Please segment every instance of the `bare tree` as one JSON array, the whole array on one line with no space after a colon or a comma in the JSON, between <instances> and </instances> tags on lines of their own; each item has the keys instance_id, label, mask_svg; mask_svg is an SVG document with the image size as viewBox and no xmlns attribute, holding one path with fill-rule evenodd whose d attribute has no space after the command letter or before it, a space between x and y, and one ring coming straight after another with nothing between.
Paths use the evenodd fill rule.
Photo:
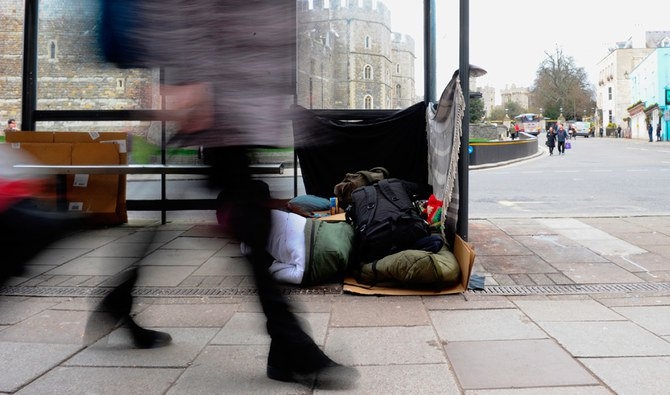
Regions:
<instances>
[{"instance_id":1,"label":"bare tree","mask_svg":"<svg viewBox=\"0 0 670 395\"><path fill-rule=\"evenodd\" d=\"M585 109L590 114L591 108L595 107L594 92L588 81L586 73L582 67L576 66L572 57L566 55L557 46L554 53L545 52L547 58L541 62L538 68L536 78L531 89L532 101L537 110L542 107L544 115L554 119L558 118L562 110L566 119L581 119Z\"/></svg>"}]
</instances>

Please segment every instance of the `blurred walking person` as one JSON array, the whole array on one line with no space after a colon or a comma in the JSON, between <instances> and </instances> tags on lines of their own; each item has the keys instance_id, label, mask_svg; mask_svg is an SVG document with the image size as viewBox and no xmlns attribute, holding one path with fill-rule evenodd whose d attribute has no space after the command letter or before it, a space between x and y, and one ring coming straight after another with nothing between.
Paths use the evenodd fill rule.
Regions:
<instances>
[{"instance_id":1,"label":"blurred walking person","mask_svg":"<svg viewBox=\"0 0 670 395\"><path fill-rule=\"evenodd\" d=\"M258 147L291 146L291 138L283 133L290 121L288 110L294 99L295 2L264 0L193 0L186 2L179 0L103 0L102 47L106 59L123 67L162 68L165 72L165 84L162 88L167 98L169 113L182 127L171 143L175 145L202 146L204 163L210 165L209 184L219 193L220 207L217 214L222 225L252 250L247 257L252 267L261 305L267 318L266 327L271 340L267 364L267 376L274 380L308 382L316 378L320 384L348 386L359 376L357 370L335 363L317 345L301 325L267 269L272 260L265 250L270 230L269 190L266 184L251 179L248 158L249 150ZM129 289L124 289L125 303L131 302Z\"/></svg>"}]
</instances>

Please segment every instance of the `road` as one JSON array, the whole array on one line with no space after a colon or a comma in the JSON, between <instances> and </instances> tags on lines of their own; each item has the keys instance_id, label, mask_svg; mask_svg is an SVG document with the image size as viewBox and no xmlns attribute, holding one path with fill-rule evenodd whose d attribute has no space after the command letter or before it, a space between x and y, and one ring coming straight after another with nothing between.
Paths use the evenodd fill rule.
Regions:
<instances>
[{"instance_id":1,"label":"road","mask_svg":"<svg viewBox=\"0 0 670 395\"><path fill-rule=\"evenodd\" d=\"M549 157L542 134L539 143L544 154L536 158L505 166L469 171L469 219L497 218L564 217L670 215L670 143L624 139L579 137L571 142L573 147L561 156L555 154ZM203 180L194 180L192 175L181 180L168 182L168 198L206 198L215 197L214 193L208 190ZM135 179L128 182L127 199L160 198L159 182ZM269 184L275 198L289 198L293 196L293 169L287 169L284 175L263 177ZM213 214L205 211L191 211L178 213L169 213L167 218L211 219ZM155 218L160 213L130 212L129 218ZM299 177L299 194L304 194L304 188Z\"/></svg>"},{"instance_id":2,"label":"road","mask_svg":"<svg viewBox=\"0 0 670 395\"><path fill-rule=\"evenodd\" d=\"M665 142L648 142L639 140L604 138L579 138L571 141L572 149L566 150L566 154L549 156L544 141L544 137L540 136L540 147L546 153L536 158L502 167L470 171L469 186L469 218L520 217L568 217L670 215L670 144Z\"/></svg>"}]
</instances>

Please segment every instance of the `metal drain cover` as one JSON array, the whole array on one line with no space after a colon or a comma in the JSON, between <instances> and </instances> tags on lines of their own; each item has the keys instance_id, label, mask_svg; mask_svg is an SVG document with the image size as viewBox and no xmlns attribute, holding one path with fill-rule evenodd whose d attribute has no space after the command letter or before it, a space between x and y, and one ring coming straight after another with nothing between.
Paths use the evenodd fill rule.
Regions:
<instances>
[{"instance_id":1,"label":"metal drain cover","mask_svg":"<svg viewBox=\"0 0 670 395\"><path fill-rule=\"evenodd\" d=\"M481 290L469 290L467 293L499 295L518 295L541 294L549 295L554 294L589 294L612 293L658 292L666 292L670 291L670 283L632 283L628 284L582 284L560 285L547 285L525 286L518 285L506 286L488 286Z\"/></svg>"},{"instance_id":2,"label":"metal drain cover","mask_svg":"<svg viewBox=\"0 0 670 395\"><path fill-rule=\"evenodd\" d=\"M158 287L135 287L132 292L134 296L143 297L200 297L209 296L213 297L236 296L257 295L257 289L252 287L228 288L180 288ZM61 297L102 297L113 289L106 286L106 288L100 287L93 288L89 287L55 287L33 286L5 286L0 288L0 295L7 296ZM342 294L342 287L338 285L307 288L281 287L281 292L285 295L315 295L338 294Z\"/></svg>"}]
</instances>

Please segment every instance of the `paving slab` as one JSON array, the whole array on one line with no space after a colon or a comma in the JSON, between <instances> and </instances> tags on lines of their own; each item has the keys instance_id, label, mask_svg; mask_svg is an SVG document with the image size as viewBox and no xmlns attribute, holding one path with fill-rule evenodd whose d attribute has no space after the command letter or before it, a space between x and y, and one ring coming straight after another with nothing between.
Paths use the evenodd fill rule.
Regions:
<instances>
[{"instance_id":1,"label":"paving slab","mask_svg":"<svg viewBox=\"0 0 670 395\"><path fill-rule=\"evenodd\" d=\"M198 268L194 266L156 266L140 265L140 274L136 282L136 286L174 287L178 286L182 282Z\"/></svg>"},{"instance_id":2,"label":"paving slab","mask_svg":"<svg viewBox=\"0 0 670 395\"><path fill-rule=\"evenodd\" d=\"M458 394L460 390L454 375L447 363L439 364L421 364L417 365L411 364L376 366L361 366L357 367L361 377L356 384L355 390L350 392L346 391L333 391L339 393L378 394L433 394L437 395L450 394Z\"/></svg>"},{"instance_id":3,"label":"paving slab","mask_svg":"<svg viewBox=\"0 0 670 395\"><path fill-rule=\"evenodd\" d=\"M664 306L615 307L613 310L625 317L657 335L662 336L670 336L670 305Z\"/></svg>"},{"instance_id":4,"label":"paving slab","mask_svg":"<svg viewBox=\"0 0 670 395\"><path fill-rule=\"evenodd\" d=\"M214 256L210 258L196 270L193 274L206 276L211 275L242 276L249 276L253 274L253 272L249 262L246 258L242 257Z\"/></svg>"},{"instance_id":5,"label":"paving slab","mask_svg":"<svg viewBox=\"0 0 670 395\"><path fill-rule=\"evenodd\" d=\"M603 386L590 385L588 386L578 386L556 387L521 388L509 389L476 390L470 390L464 391L464 395L535 395L539 394L546 395L612 395L612 391Z\"/></svg>"},{"instance_id":6,"label":"paving slab","mask_svg":"<svg viewBox=\"0 0 670 395\"><path fill-rule=\"evenodd\" d=\"M111 367L107 368L83 367L59 367L50 371L44 376L20 390L17 394L27 395L58 394L68 395L75 394L89 394L93 393L101 395L126 394L164 394L177 379L184 369L159 369Z\"/></svg>"},{"instance_id":7,"label":"paving slab","mask_svg":"<svg viewBox=\"0 0 670 395\"><path fill-rule=\"evenodd\" d=\"M238 308L234 305L226 304L204 303L202 304L172 304L166 305L152 304L143 309L139 314L135 315L135 319L141 326L166 327L195 327L204 328L208 327L221 328L228 322Z\"/></svg>"},{"instance_id":8,"label":"paving slab","mask_svg":"<svg viewBox=\"0 0 670 395\"><path fill-rule=\"evenodd\" d=\"M365 327L343 328L330 328L325 350L330 357L338 362L357 366L364 365L394 365L447 363L441 346L431 326L414 326L412 327Z\"/></svg>"},{"instance_id":9,"label":"paving slab","mask_svg":"<svg viewBox=\"0 0 670 395\"><path fill-rule=\"evenodd\" d=\"M528 316L535 322L542 321L604 321L625 320L625 317L616 313L599 303L593 300L556 300L540 301L526 300L515 298L514 303Z\"/></svg>"},{"instance_id":10,"label":"paving slab","mask_svg":"<svg viewBox=\"0 0 670 395\"><path fill-rule=\"evenodd\" d=\"M296 383L286 383L272 380L266 377L266 369L268 346L258 345L250 345L240 346L231 345L227 346L209 346L205 348L166 394L172 395L183 394L266 394L306 394L310 392L308 388Z\"/></svg>"},{"instance_id":11,"label":"paving slab","mask_svg":"<svg viewBox=\"0 0 670 395\"><path fill-rule=\"evenodd\" d=\"M48 274L53 275L85 275L96 276L94 275L106 276L115 275L128 267L137 261L137 258L129 257L101 257L83 256L61 265L49 271Z\"/></svg>"},{"instance_id":12,"label":"paving slab","mask_svg":"<svg viewBox=\"0 0 670 395\"><path fill-rule=\"evenodd\" d=\"M552 263L552 265L576 284L609 284L632 283L640 283L644 281L640 278L613 263L570 262L563 263Z\"/></svg>"},{"instance_id":13,"label":"paving slab","mask_svg":"<svg viewBox=\"0 0 670 395\"><path fill-rule=\"evenodd\" d=\"M226 245L227 241L223 239L202 237L185 237L181 236L165 244L162 248L173 249L183 249L206 250L213 250L217 251Z\"/></svg>"},{"instance_id":14,"label":"paving slab","mask_svg":"<svg viewBox=\"0 0 670 395\"><path fill-rule=\"evenodd\" d=\"M579 360L592 371L607 385L619 394L668 394L668 377L670 377L670 357L656 357L612 358L583 358Z\"/></svg>"},{"instance_id":15,"label":"paving slab","mask_svg":"<svg viewBox=\"0 0 670 395\"><path fill-rule=\"evenodd\" d=\"M45 310L3 330L0 334L0 341L49 343L56 344L67 344L82 345L87 322L91 314L86 311L50 310Z\"/></svg>"},{"instance_id":16,"label":"paving slab","mask_svg":"<svg viewBox=\"0 0 670 395\"><path fill-rule=\"evenodd\" d=\"M216 252L215 250L191 250L169 249L164 249L160 249L155 251L143 258L140 264L145 265L154 265L167 266L171 265L180 266L200 266Z\"/></svg>"},{"instance_id":17,"label":"paving slab","mask_svg":"<svg viewBox=\"0 0 670 395\"><path fill-rule=\"evenodd\" d=\"M589 322L538 322L539 325L575 357L615 357L638 356L661 356L670 355L670 343L631 322L625 321L591 321Z\"/></svg>"},{"instance_id":18,"label":"paving slab","mask_svg":"<svg viewBox=\"0 0 670 395\"><path fill-rule=\"evenodd\" d=\"M168 332L173 338L172 343L164 347L151 349L138 349L133 347L129 332L126 328L119 328L88 347L63 364L63 366L114 367L187 367L196 357L214 336L218 330L213 328L150 328Z\"/></svg>"},{"instance_id":19,"label":"paving slab","mask_svg":"<svg viewBox=\"0 0 670 395\"><path fill-rule=\"evenodd\" d=\"M80 350L82 346L70 344L55 344L24 342L14 342L0 341L0 384L0 392L12 393L41 375L53 368Z\"/></svg>"},{"instance_id":20,"label":"paving slab","mask_svg":"<svg viewBox=\"0 0 670 395\"><path fill-rule=\"evenodd\" d=\"M491 310L465 310L443 311L433 311L429 313L434 326L441 340L446 342L461 341L498 340L521 339L540 339L549 337L538 326L529 320L527 316L515 309L493 309Z\"/></svg>"},{"instance_id":21,"label":"paving slab","mask_svg":"<svg viewBox=\"0 0 670 395\"><path fill-rule=\"evenodd\" d=\"M355 297L338 299L333 303L332 310L332 321L331 325L335 327L372 326L391 326L428 325L430 322L428 315L420 297L386 297L382 298L372 297L365 297L353 296Z\"/></svg>"},{"instance_id":22,"label":"paving slab","mask_svg":"<svg viewBox=\"0 0 670 395\"><path fill-rule=\"evenodd\" d=\"M454 368L457 378L464 390L493 389L507 389L560 386L592 385L599 384L596 379L567 353L552 340L548 339L532 340L474 341L465 341L449 342L445 347L448 357Z\"/></svg>"},{"instance_id":23,"label":"paving slab","mask_svg":"<svg viewBox=\"0 0 670 395\"><path fill-rule=\"evenodd\" d=\"M45 300L30 298L32 299L19 298L3 297L0 301L0 325L11 325L15 324L54 306L60 302L54 301L45 301Z\"/></svg>"}]
</instances>

